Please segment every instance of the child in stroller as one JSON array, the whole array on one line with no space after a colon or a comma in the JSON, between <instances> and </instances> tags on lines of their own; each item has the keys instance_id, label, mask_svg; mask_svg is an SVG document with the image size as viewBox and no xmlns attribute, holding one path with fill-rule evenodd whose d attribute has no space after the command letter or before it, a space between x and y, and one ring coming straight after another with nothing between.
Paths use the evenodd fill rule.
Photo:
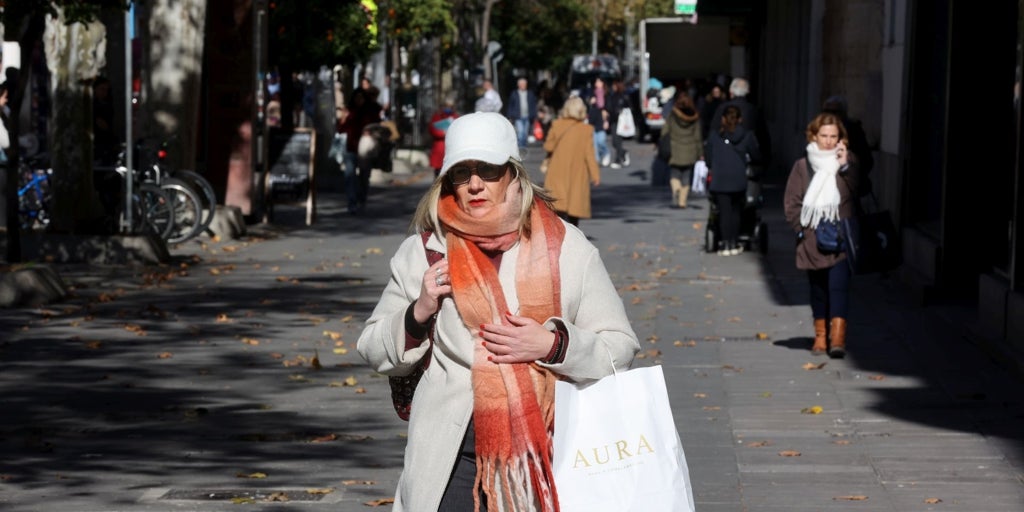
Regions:
<instances>
[{"instance_id":1,"label":"child in stroller","mask_svg":"<svg viewBox=\"0 0 1024 512\"><path fill-rule=\"evenodd\" d=\"M708 220L705 232L705 251L734 256L746 250L756 250L762 254L767 251L767 226L761 219L759 211L763 204L759 168L756 164L761 156L755 133L744 129L739 107L731 105L725 108L718 133L710 133L706 143L705 158L709 169L707 189L711 197Z\"/></svg>"}]
</instances>

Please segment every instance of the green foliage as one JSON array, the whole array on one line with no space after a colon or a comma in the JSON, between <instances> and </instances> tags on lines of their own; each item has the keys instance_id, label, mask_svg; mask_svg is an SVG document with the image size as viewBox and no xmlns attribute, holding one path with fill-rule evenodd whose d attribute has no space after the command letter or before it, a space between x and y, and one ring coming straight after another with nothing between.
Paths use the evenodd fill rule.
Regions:
<instances>
[{"instance_id":1,"label":"green foliage","mask_svg":"<svg viewBox=\"0 0 1024 512\"><path fill-rule=\"evenodd\" d=\"M129 6L129 0L9 0L4 3L3 10L0 14L0 22L7 24L12 23L17 24L29 17L40 15L56 15L58 7L62 9L68 24L80 22L86 23L95 20L103 8L112 8L127 10Z\"/></svg>"},{"instance_id":2,"label":"green foliage","mask_svg":"<svg viewBox=\"0 0 1024 512\"><path fill-rule=\"evenodd\" d=\"M268 30L269 44L268 49L270 64L287 66L293 69L316 69L320 66L338 63L349 65L366 60L376 47L377 41L368 28L370 21L365 10L357 0L276 0L271 3Z\"/></svg>"},{"instance_id":3,"label":"green foliage","mask_svg":"<svg viewBox=\"0 0 1024 512\"><path fill-rule=\"evenodd\" d=\"M590 42L591 11L577 0L553 0L542 2L501 2L495 6L492 39L501 42L505 53L505 63L511 66L529 69L567 69L574 53L589 52Z\"/></svg>"},{"instance_id":4,"label":"green foliage","mask_svg":"<svg viewBox=\"0 0 1024 512\"><path fill-rule=\"evenodd\" d=\"M379 16L382 28L386 31L386 35L402 45L409 45L427 37L439 37L450 40L455 31L455 24L451 16L452 6L448 0L391 0L381 2Z\"/></svg>"}]
</instances>

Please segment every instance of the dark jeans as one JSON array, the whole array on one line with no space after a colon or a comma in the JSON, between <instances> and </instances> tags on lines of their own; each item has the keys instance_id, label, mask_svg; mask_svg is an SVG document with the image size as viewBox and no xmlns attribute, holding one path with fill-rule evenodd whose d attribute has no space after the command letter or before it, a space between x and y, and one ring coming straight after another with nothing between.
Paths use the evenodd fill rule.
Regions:
<instances>
[{"instance_id":1,"label":"dark jeans","mask_svg":"<svg viewBox=\"0 0 1024 512\"><path fill-rule=\"evenodd\" d=\"M745 204L745 191L728 193L718 192L714 193L714 199L718 209L718 222L722 241L730 248L737 246L742 216L742 211Z\"/></svg>"},{"instance_id":2,"label":"dark jeans","mask_svg":"<svg viewBox=\"0 0 1024 512\"><path fill-rule=\"evenodd\" d=\"M841 261L828 269L809 270L808 274L810 286L810 300L813 319L847 318L848 310L848 294L850 279L850 269L847 261Z\"/></svg>"},{"instance_id":3,"label":"dark jeans","mask_svg":"<svg viewBox=\"0 0 1024 512\"><path fill-rule=\"evenodd\" d=\"M473 495L477 468L475 457L475 438L474 425L471 419L464 438L456 463L441 502L438 512L464 512L474 510L474 499ZM481 500L480 512L487 512L486 499L481 491L480 502Z\"/></svg>"},{"instance_id":4,"label":"dark jeans","mask_svg":"<svg viewBox=\"0 0 1024 512\"><path fill-rule=\"evenodd\" d=\"M624 164L625 162L625 157L626 153L623 147L623 138L617 134L613 132L611 136L612 140L612 146L614 150L614 156L613 163Z\"/></svg>"}]
</instances>

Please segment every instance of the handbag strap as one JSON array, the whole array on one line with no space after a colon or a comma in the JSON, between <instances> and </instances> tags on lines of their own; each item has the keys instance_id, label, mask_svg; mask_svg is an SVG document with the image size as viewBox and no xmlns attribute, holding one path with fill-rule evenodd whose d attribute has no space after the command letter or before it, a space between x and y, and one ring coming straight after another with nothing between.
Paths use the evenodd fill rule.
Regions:
<instances>
[{"instance_id":1,"label":"handbag strap","mask_svg":"<svg viewBox=\"0 0 1024 512\"><path fill-rule=\"evenodd\" d=\"M440 252L427 247L428 240L433 235L433 231L423 231L421 235L423 245L426 252L426 257L429 265L432 265L444 258L444 254ZM431 361L433 343L436 320L436 316L431 316L428 328L428 334L426 342L430 344L427 351L422 360L422 364L423 368L428 367Z\"/></svg>"}]
</instances>

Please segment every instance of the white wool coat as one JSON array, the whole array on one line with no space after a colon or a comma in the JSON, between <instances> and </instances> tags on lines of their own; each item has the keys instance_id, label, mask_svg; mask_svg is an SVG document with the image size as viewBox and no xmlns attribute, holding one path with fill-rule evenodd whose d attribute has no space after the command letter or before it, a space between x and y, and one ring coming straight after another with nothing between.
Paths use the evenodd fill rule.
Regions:
<instances>
[{"instance_id":1,"label":"white wool coat","mask_svg":"<svg viewBox=\"0 0 1024 512\"><path fill-rule=\"evenodd\" d=\"M403 470L396 493L394 511L436 511L455 463L461 443L472 415L471 367L474 347L472 334L464 325L452 299L448 297L443 301L437 317L433 358L416 389L409 423ZM619 371L628 369L640 347L626 314L623 303L608 275L597 249L579 229L565 223L566 231L560 257L562 317L548 319L543 325L554 331L557 320L564 324L569 334L568 350L562 363L546 366L564 380L576 382L595 380L613 373L612 362ZM419 295L423 276L429 266L420 234L405 239L391 261L391 278L357 343L357 350L376 371L391 375L406 374L425 353L428 343L409 351L405 350L404 314ZM499 269L499 278L510 312L517 313L519 308L515 285L515 265L519 250L518 244L503 255ZM428 241L427 247L446 253L444 240L434 235Z\"/></svg>"}]
</instances>

